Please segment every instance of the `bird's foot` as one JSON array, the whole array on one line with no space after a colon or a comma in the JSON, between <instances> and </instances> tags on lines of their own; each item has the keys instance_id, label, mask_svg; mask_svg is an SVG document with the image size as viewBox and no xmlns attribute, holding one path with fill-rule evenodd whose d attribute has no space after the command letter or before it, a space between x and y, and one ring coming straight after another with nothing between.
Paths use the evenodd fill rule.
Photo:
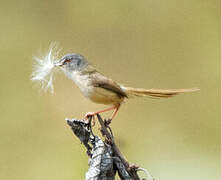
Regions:
<instances>
[{"instance_id":1,"label":"bird's foot","mask_svg":"<svg viewBox=\"0 0 221 180\"><path fill-rule=\"evenodd\" d=\"M87 112L84 117L84 119L88 119L89 117L93 117L97 114L94 112Z\"/></svg>"},{"instance_id":2,"label":"bird's foot","mask_svg":"<svg viewBox=\"0 0 221 180\"><path fill-rule=\"evenodd\" d=\"M95 115L98 113L92 112L87 112L84 117L84 119L88 120L90 116L92 119L92 126L95 126Z\"/></svg>"}]
</instances>

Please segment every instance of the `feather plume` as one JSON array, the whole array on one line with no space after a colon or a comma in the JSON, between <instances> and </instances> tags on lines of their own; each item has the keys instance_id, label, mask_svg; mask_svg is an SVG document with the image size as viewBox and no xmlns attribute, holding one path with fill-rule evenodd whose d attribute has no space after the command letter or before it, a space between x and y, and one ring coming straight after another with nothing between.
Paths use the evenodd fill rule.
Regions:
<instances>
[{"instance_id":1,"label":"feather plume","mask_svg":"<svg viewBox=\"0 0 221 180\"><path fill-rule=\"evenodd\" d=\"M33 67L33 71L31 76L31 80L33 81L37 81L40 83L42 90L43 88L46 92L49 89L52 94L54 91L53 83L54 79L54 74L56 67L55 63L58 58L58 57L60 50L56 44L51 44L51 45L46 55L41 57L38 57L34 56L35 63L34 63Z\"/></svg>"}]
</instances>

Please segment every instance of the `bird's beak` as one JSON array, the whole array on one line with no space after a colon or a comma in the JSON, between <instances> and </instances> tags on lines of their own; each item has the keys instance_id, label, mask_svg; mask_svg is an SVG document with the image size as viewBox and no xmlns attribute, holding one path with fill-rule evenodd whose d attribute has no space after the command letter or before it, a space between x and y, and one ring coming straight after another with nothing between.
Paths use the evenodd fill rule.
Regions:
<instances>
[{"instance_id":1,"label":"bird's beak","mask_svg":"<svg viewBox=\"0 0 221 180\"><path fill-rule=\"evenodd\" d=\"M57 61L56 60L54 64L56 65L54 66L60 66L60 67L64 65L65 58L64 60L63 58Z\"/></svg>"}]
</instances>

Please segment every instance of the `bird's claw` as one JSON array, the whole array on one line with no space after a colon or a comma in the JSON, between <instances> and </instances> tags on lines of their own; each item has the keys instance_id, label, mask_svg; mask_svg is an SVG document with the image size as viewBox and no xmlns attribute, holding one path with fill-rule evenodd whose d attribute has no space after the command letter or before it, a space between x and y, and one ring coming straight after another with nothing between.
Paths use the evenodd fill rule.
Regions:
<instances>
[{"instance_id":1,"label":"bird's claw","mask_svg":"<svg viewBox=\"0 0 221 180\"><path fill-rule=\"evenodd\" d=\"M84 119L88 119L90 117L94 117L96 114L93 112L87 112L84 117Z\"/></svg>"},{"instance_id":2,"label":"bird's claw","mask_svg":"<svg viewBox=\"0 0 221 180\"><path fill-rule=\"evenodd\" d=\"M84 117L84 119L88 120L90 116L92 120L92 126L96 125L95 124L95 117L96 113L92 112L87 112Z\"/></svg>"}]
</instances>

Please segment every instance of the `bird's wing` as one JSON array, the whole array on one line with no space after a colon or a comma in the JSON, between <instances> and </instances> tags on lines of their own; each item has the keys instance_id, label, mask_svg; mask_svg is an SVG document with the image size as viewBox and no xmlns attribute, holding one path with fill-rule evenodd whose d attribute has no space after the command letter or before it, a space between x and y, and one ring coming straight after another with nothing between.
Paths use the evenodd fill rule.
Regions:
<instances>
[{"instance_id":1,"label":"bird's wing","mask_svg":"<svg viewBox=\"0 0 221 180\"><path fill-rule=\"evenodd\" d=\"M115 82L111 79L108 78L104 76L98 72L92 74L93 78L91 78L92 82L92 84L93 86L102 88L110 91L115 93L120 97L127 97L127 95L123 89Z\"/></svg>"}]
</instances>

